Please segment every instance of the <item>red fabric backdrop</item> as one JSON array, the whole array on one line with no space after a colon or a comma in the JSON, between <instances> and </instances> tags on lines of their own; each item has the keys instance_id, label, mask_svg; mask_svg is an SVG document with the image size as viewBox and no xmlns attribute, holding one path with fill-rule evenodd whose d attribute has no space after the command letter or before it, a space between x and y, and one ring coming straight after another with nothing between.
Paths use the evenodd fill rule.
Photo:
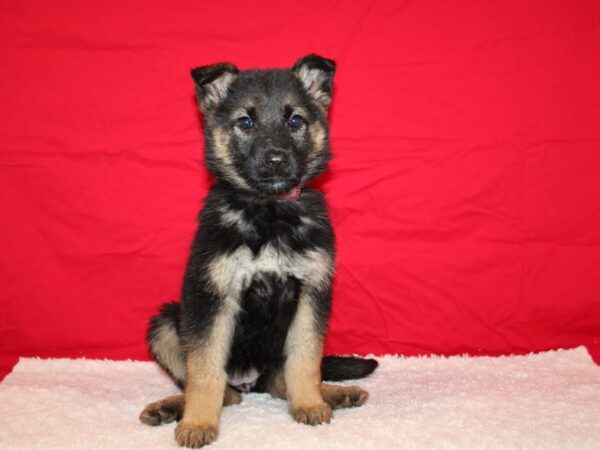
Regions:
<instances>
[{"instance_id":1,"label":"red fabric backdrop","mask_svg":"<svg viewBox=\"0 0 600 450\"><path fill-rule=\"evenodd\" d=\"M148 358L143 338L147 321L162 302L177 299L198 208L211 182L202 166L201 128L189 68L228 59L243 68L290 66L298 57L313 51L335 59L338 65L331 119L334 160L321 185L328 197L338 238L339 258L327 352L430 354L499 354L584 345L597 348L600 335L600 26L600 3L593 1L433 1L317 2L229 1L50 2L25 0L0 4L0 197L2 218L0 222L0 353L6 362L20 355Z\"/></svg>"}]
</instances>

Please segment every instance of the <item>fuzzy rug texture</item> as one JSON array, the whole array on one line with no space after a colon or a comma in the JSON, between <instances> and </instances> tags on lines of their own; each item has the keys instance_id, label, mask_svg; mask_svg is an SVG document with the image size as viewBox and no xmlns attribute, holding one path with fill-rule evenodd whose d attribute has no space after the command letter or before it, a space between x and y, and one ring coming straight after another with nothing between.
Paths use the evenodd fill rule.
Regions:
<instances>
[{"instance_id":1,"label":"fuzzy rug texture","mask_svg":"<svg viewBox=\"0 0 600 450\"><path fill-rule=\"evenodd\" d=\"M593 363L584 347L522 356L498 357L406 357L387 356L379 358L380 366L371 377L357 382L371 393L366 406L354 409L336 410L332 424L312 427L295 423L288 414L285 403L264 394L246 394L242 403L223 410L219 437L210 449L418 449L513 448L548 449L600 449L600 368ZM173 437L175 423L157 427L143 426L137 418L145 403L179 392L154 363L146 362L23 358L0 385L0 449L178 449Z\"/></svg>"}]
</instances>

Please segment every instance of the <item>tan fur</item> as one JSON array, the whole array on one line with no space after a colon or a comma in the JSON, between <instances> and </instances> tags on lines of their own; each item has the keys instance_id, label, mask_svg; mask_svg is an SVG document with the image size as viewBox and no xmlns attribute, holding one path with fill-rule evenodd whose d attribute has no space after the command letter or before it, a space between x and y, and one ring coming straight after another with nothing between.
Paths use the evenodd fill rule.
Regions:
<instances>
[{"instance_id":1,"label":"tan fur","mask_svg":"<svg viewBox=\"0 0 600 450\"><path fill-rule=\"evenodd\" d=\"M176 395L174 396L170 396L158 401L148 404L141 413L139 417L140 421L144 424L154 426L171 422L180 418L183 410L184 400L184 395Z\"/></svg>"},{"instance_id":2,"label":"tan fur","mask_svg":"<svg viewBox=\"0 0 600 450\"><path fill-rule=\"evenodd\" d=\"M230 137L226 130L216 127L212 134L212 138L214 143L215 153L224 164L229 165L232 163L231 156L229 152L229 143Z\"/></svg>"},{"instance_id":3,"label":"tan fur","mask_svg":"<svg viewBox=\"0 0 600 450\"><path fill-rule=\"evenodd\" d=\"M357 386L342 386L323 383L321 385L321 393L325 402L333 409L334 409L362 406L368 398L368 392Z\"/></svg>"},{"instance_id":4,"label":"tan fur","mask_svg":"<svg viewBox=\"0 0 600 450\"><path fill-rule=\"evenodd\" d=\"M246 236L257 236L257 231L253 224L244 219L243 211L227 209L226 207L221 207L220 210L221 213L220 216L223 224L236 227L239 231L241 233Z\"/></svg>"},{"instance_id":5,"label":"tan fur","mask_svg":"<svg viewBox=\"0 0 600 450\"><path fill-rule=\"evenodd\" d=\"M144 424L154 426L169 423L175 420L179 420L183 414L184 404L184 394L167 397L161 400L148 404L139 416L140 421ZM229 386L227 386L225 392L223 402L223 407L238 404L243 400L241 394Z\"/></svg>"},{"instance_id":6,"label":"tan fur","mask_svg":"<svg viewBox=\"0 0 600 450\"><path fill-rule=\"evenodd\" d=\"M283 400L287 400L287 395L284 374L281 370L273 379L269 387L269 393L275 398Z\"/></svg>"},{"instance_id":7,"label":"tan fur","mask_svg":"<svg viewBox=\"0 0 600 450\"><path fill-rule=\"evenodd\" d=\"M182 421L180 421L175 429L175 438L178 444L190 448L198 448L210 444L215 441L218 435L218 428L215 426L210 426L191 424Z\"/></svg>"},{"instance_id":8,"label":"tan fur","mask_svg":"<svg viewBox=\"0 0 600 450\"><path fill-rule=\"evenodd\" d=\"M171 323L160 327L155 335L151 338L152 342L151 346L157 353L156 358L164 362L171 372L174 378L178 380L184 380L186 375L186 371L179 337L175 328Z\"/></svg>"},{"instance_id":9,"label":"tan fur","mask_svg":"<svg viewBox=\"0 0 600 450\"><path fill-rule=\"evenodd\" d=\"M368 392L357 386L342 386L325 383L321 383L320 388L321 394L324 402L334 409L362 406L368 398ZM287 400L287 393L285 381L283 373L279 373L273 380L269 388L269 393L275 398Z\"/></svg>"},{"instance_id":10,"label":"tan fur","mask_svg":"<svg viewBox=\"0 0 600 450\"><path fill-rule=\"evenodd\" d=\"M199 103L199 105L203 112L208 113L219 104L219 103L226 95L228 89L236 77L236 75L230 72L226 72L214 81L205 85L205 94Z\"/></svg>"},{"instance_id":11,"label":"tan fur","mask_svg":"<svg viewBox=\"0 0 600 450\"><path fill-rule=\"evenodd\" d=\"M187 355L187 373L185 393L185 403L183 417L176 429L176 438L179 444L191 447L204 445L216 439L220 414L224 399L227 377L225 368L235 324L235 317L239 309L230 303L224 305L222 309L217 315L211 329L211 333L208 339Z\"/></svg>"},{"instance_id":12,"label":"tan fur","mask_svg":"<svg viewBox=\"0 0 600 450\"><path fill-rule=\"evenodd\" d=\"M206 366L198 365L199 361L195 361L188 364L188 378L185 390L185 403L183 419L184 422L195 425L207 425L217 427L220 413L223 402L226 383L226 376L222 370L211 370Z\"/></svg>"},{"instance_id":13,"label":"tan fur","mask_svg":"<svg viewBox=\"0 0 600 450\"><path fill-rule=\"evenodd\" d=\"M236 120L248 115L248 110L257 108L257 105L251 100L246 99L244 105L234 111L229 116L232 120Z\"/></svg>"},{"instance_id":14,"label":"tan fur","mask_svg":"<svg viewBox=\"0 0 600 450\"><path fill-rule=\"evenodd\" d=\"M229 149L229 144L230 136L227 130L219 127L215 127L212 133L211 138L214 148L215 154L222 163L222 168L225 176L236 185L245 189L250 189L244 178L240 177L233 166L233 161Z\"/></svg>"},{"instance_id":15,"label":"tan fur","mask_svg":"<svg viewBox=\"0 0 600 450\"><path fill-rule=\"evenodd\" d=\"M225 407L241 403L242 401L242 395L238 392L229 386L227 386L225 392L223 402L223 406Z\"/></svg>"},{"instance_id":16,"label":"tan fur","mask_svg":"<svg viewBox=\"0 0 600 450\"><path fill-rule=\"evenodd\" d=\"M286 390L286 394L292 416L300 422L313 424L327 422L331 419L331 412L328 406L324 403L320 389L321 380L320 367L322 356L323 337L316 329L315 323L314 310L311 304L312 299L305 293L301 293L299 300L298 309L289 330L285 345L286 362L284 368L284 375Z\"/></svg>"},{"instance_id":17,"label":"tan fur","mask_svg":"<svg viewBox=\"0 0 600 450\"><path fill-rule=\"evenodd\" d=\"M324 151L325 147L326 139L326 134L325 130L319 122L315 122L309 125L309 132L313 146L313 150L312 150L314 154L318 154Z\"/></svg>"},{"instance_id":18,"label":"tan fur","mask_svg":"<svg viewBox=\"0 0 600 450\"><path fill-rule=\"evenodd\" d=\"M331 103L331 99L330 95L320 89L326 76L321 70L307 67L303 65L296 71L296 75L301 82L308 93L314 100L316 104L325 110L328 108Z\"/></svg>"}]
</instances>

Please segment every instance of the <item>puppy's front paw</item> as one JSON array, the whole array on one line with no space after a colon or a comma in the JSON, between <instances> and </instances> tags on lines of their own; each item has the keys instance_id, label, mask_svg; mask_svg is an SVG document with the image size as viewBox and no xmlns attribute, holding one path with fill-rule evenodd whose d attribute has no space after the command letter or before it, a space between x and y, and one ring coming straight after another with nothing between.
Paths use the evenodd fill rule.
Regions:
<instances>
[{"instance_id":1,"label":"puppy's front paw","mask_svg":"<svg viewBox=\"0 0 600 450\"><path fill-rule=\"evenodd\" d=\"M216 440L218 433L218 427L189 424L182 421L177 426L175 430L175 436L177 443L181 446L192 448L198 448L211 443Z\"/></svg>"},{"instance_id":2,"label":"puppy's front paw","mask_svg":"<svg viewBox=\"0 0 600 450\"><path fill-rule=\"evenodd\" d=\"M329 405L324 403L313 407L300 408L292 409L291 414L293 418L297 421L301 423L312 425L316 425L324 423L330 423L332 416L332 411Z\"/></svg>"}]
</instances>

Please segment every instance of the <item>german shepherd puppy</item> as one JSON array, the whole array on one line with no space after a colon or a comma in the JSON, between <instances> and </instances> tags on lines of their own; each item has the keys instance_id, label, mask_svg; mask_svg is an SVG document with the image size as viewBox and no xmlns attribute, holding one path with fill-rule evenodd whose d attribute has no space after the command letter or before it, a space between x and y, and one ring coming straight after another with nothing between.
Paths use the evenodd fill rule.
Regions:
<instances>
[{"instance_id":1,"label":"german shepherd puppy","mask_svg":"<svg viewBox=\"0 0 600 450\"><path fill-rule=\"evenodd\" d=\"M335 62L316 55L309 55L297 61L291 69L239 71L234 65L224 63L196 68L191 71L204 121L206 162L216 181L209 194L200 216L200 225L193 243L182 290L182 302L163 305L159 315L151 319L147 340L153 357L184 391L183 395L172 396L147 405L139 417L144 424L155 425L179 420L174 435L180 446L198 447L211 443L217 437L221 407L241 402L240 392L268 392L275 397L287 400L292 417L299 422L313 425L330 422L334 408L360 406L367 400L367 392L355 386L345 387L321 383L322 379L335 380L365 377L375 369L377 361L350 357L322 357L323 341L331 306L331 284L334 267L334 237L323 194L305 185L324 171L330 157L327 114L331 99Z\"/></svg>"}]
</instances>

